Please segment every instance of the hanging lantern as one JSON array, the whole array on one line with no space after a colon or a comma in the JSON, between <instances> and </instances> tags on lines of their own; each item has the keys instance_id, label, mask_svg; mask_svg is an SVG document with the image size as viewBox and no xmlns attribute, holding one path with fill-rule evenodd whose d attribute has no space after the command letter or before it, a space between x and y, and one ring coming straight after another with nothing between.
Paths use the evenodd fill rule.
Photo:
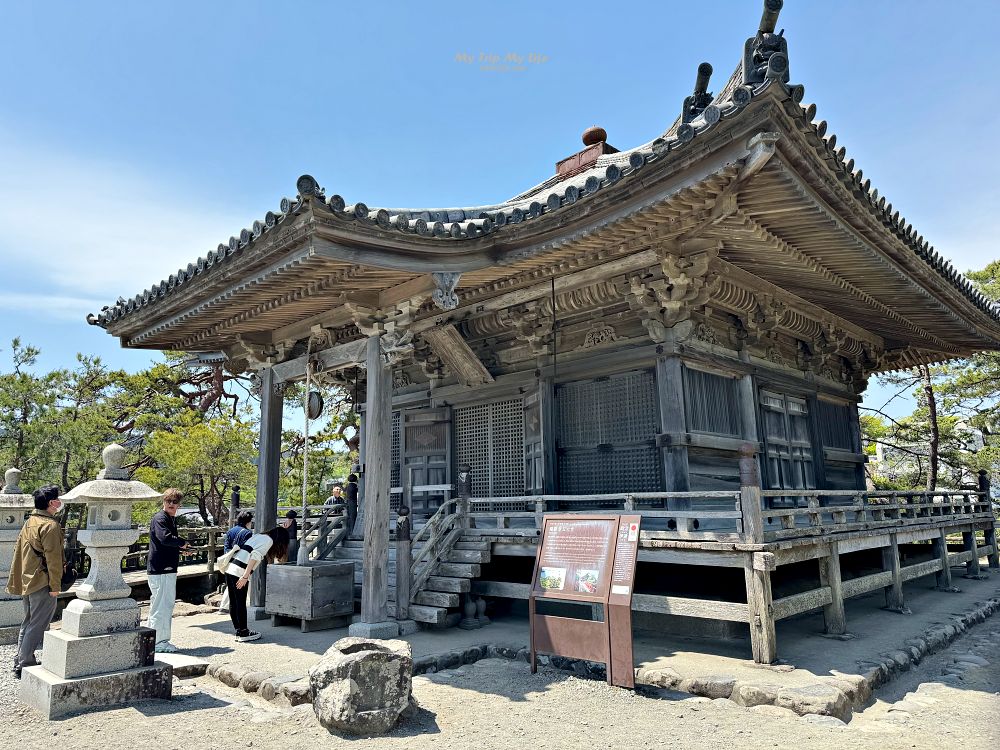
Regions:
<instances>
[{"instance_id":1,"label":"hanging lantern","mask_svg":"<svg viewBox=\"0 0 1000 750\"><path fill-rule=\"evenodd\" d=\"M315 420L322 414L324 403L323 399L320 393L316 391L311 391L308 396L307 405L307 415L310 420Z\"/></svg>"}]
</instances>

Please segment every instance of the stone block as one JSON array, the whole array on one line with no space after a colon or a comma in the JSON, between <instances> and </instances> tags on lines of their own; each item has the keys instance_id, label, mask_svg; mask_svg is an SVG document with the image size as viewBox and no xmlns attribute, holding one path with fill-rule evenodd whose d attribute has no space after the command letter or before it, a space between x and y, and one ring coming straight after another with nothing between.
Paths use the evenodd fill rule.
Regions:
<instances>
[{"instance_id":1,"label":"stone block","mask_svg":"<svg viewBox=\"0 0 1000 750\"><path fill-rule=\"evenodd\" d=\"M348 630L349 636L368 639L389 639L396 638L399 634L399 623L395 621L388 621L377 623L367 623L359 621L351 624Z\"/></svg>"},{"instance_id":2,"label":"stone block","mask_svg":"<svg viewBox=\"0 0 1000 750\"><path fill-rule=\"evenodd\" d=\"M236 664L226 664L219 667L216 671L214 675L220 682L230 687L238 687L244 676L254 670L252 670L242 665Z\"/></svg>"},{"instance_id":3,"label":"stone block","mask_svg":"<svg viewBox=\"0 0 1000 750\"><path fill-rule=\"evenodd\" d=\"M65 608L62 617L62 630L71 635L83 637L107 634L134 630L139 627L140 610L138 605L133 599L123 599L88 601L76 599Z\"/></svg>"},{"instance_id":4,"label":"stone block","mask_svg":"<svg viewBox=\"0 0 1000 750\"><path fill-rule=\"evenodd\" d=\"M293 706L311 703L313 699L309 677L304 677L297 680L281 684L281 693L288 701Z\"/></svg>"},{"instance_id":5,"label":"stone block","mask_svg":"<svg viewBox=\"0 0 1000 750\"><path fill-rule=\"evenodd\" d=\"M685 692L706 697L711 699L720 698L729 699L737 682L734 677L723 675L709 675L702 677L684 678L679 684L678 688Z\"/></svg>"},{"instance_id":6,"label":"stone block","mask_svg":"<svg viewBox=\"0 0 1000 750\"><path fill-rule=\"evenodd\" d=\"M48 630L44 636L42 655L42 665L56 677L68 679L134 669L152 665L155 631L148 628L139 628L135 630L98 636L79 637L60 631Z\"/></svg>"},{"instance_id":7,"label":"stone block","mask_svg":"<svg viewBox=\"0 0 1000 750\"><path fill-rule=\"evenodd\" d=\"M817 714L832 716L845 720L850 717L852 710L850 701L842 691L833 685L815 684L797 688L789 688L779 691L776 702L777 706L789 709L800 715Z\"/></svg>"},{"instance_id":8,"label":"stone block","mask_svg":"<svg viewBox=\"0 0 1000 750\"><path fill-rule=\"evenodd\" d=\"M244 675L239 682L239 687L245 692L257 692L264 681L272 677L272 673L264 671L251 671Z\"/></svg>"},{"instance_id":9,"label":"stone block","mask_svg":"<svg viewBox=\"0 0 1000 750\"><path fill-rule=\"evenodd\" d=\"M337 730L351 734L368 736L387 732L393 728L409 704L411 694L413 665L410 644L401 640L375 640L350 637L337 641L309 671L309 681L313 696L313 710L320 723L329 730Z\"/></svg>"},{"instance_id":10,"label":"stone block","mask_svg":"<svg viewBox=\"0 0 1000 750\"><path fill-rule=\"evenodd\" d=\"M266 700L271 701L282 695L281 691L282 685L304 679L300 675L286 675L282 676L273 676L262 682L257 692Z\"/></svg>"},{"instance_id":11,"label":"stone block","mask_svg":"<svg viewBox=\"0 0 1000 750\"><path fill-rule=\"evenodd\" d=\"M107 674L71 679L60 678L41 666L27 668L23 671L19 691L20 700L49 720L61 718L81 711L149 699L170 699L172 692L172 670L169 664L157 663L151 666Z\"/></svg>"},{"instance_id":12,"label":"stone block","mask_svg":"<svg viewBox=\"0 0 1000 750\"><path fill-rule=\"evenodd\" d=\"M749 707L764 705L774 705L781 687L776 685L752 683L737 682L730 697L732 701L742 706Z\"/></svg>"},{"instance_id":13,"label":"stone block","mask_svg":"<svg viewBox=\"0 0 1000 750\"><path fill-rule=\"evenodd\" d=\"M15 626L5 627L0 627L0 645L9 645L16 644L18 639L20 626L16 625Z\"/></svg>"},{"instance_id":14,"label":"stone block","mask_svg":"<svg viewBox=\"0 0 1000 750\"><path fill-rule=\"evenodd\" d=\"M4 597L0 599L0 629L11 627L15 627L19 628L24 616L24 606L21 598L10 598Z\"/></svg>"},{"instance_id":15,"label":"stone block","mask_svg":"<svg viewBox=\"0 0 1000 750\"><path fill-rule=\"evenodd\" d=\"M208 669L209 664L206 660L184 654L176 653L156 653L155 658L156 662L168 664L172 667L173 675L178 678L190 678L204 676Z\"/></svg>"}]
</instances>

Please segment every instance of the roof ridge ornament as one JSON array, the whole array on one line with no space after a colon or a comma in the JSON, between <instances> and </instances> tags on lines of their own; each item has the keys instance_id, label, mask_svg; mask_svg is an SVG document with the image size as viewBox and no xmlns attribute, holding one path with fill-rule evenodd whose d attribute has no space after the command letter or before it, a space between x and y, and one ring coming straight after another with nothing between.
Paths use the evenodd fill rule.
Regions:
<instances>
[{"instance_id":1,"label":"roof ridge ornament","mask_svg":"<svg viewBox=\"0 0 1000 750\"><path fill-rule=\"evenodd\" d=\"M713 94L707 91L713 68L709 62L703 62L698 66L696 80L693 93L684 99L682 110L682 123L689 123L704 111L710 105L714 98Z\"/></svg>"},{"instance_id":2,"label":"roof ridge ornament","mask_svg":"<svg viewBox=\"0 0 1000 750\"><path fill-rule=\"evenodd\" d=\"M743 64L743 83L756 86L764 83L768 80L779 80L785 84L789 83L789 67L787 43L783 35L784 30L774 33L779 14L783 6L783 0L764 0L764 6L757 34L745 42Z\"/></svg>"}]
</instances>

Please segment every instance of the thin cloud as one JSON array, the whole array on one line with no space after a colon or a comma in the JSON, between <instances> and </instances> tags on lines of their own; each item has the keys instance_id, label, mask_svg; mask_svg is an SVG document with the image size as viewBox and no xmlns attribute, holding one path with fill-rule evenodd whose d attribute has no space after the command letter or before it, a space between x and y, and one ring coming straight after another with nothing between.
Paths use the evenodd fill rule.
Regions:
<instances>
[{"instance_id":1,"label":"thin cloud","mask_svg":"<svg viewBox=\"0 0 1000 750\"><path fill-rule=\"evenodd\" d=\"M242 225L239 220L213 209L206 211L199 200L143 175L131 167L57 153L51 149L2 137L0 146L0 224L5 228L0 237L0 257L9 268L29 270L34 279L40 278L66 293L57 309L78 312L77 304L86 302L91 313L120 296L128 297L143 290L214 248ZM91 300L103 300L96 307Z\"/></svg>"},{"instance_id":2,"label":"thin cloud","mask_svg":"<svg viewBox=\"0 0 1000 750\"><path fill-rule=\"evenodd\" d=\"M29 310L33 316L43 316L47 318L83 324L86 315L107 304L107 300L100 297L81 297L54 295L47 292L43 295L11 292L3 292L0 296L0 310L6 310L16 313L23 313Z\"/></svg>"}]
</instances>

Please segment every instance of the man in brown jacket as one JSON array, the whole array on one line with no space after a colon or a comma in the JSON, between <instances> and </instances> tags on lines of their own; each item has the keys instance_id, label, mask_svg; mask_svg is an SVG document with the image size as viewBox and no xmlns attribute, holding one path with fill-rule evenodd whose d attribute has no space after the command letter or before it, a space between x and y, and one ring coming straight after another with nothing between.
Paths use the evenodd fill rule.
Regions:
<instances>
[{"instance_id":1,"label":"man in brown jacket","mask_svg":"<svg viewBox=\"0 0 1000 750\"><path fill-rule=\"evenodd\" d=\"M8 594L21 595L25 614L20 630L13 671L16 678L20 679L22 668L37 665L34 653L42 644L44 634L54 615L60 590L64 564L63 552L64 540L62 528L54 517L61 507L58 486L48 485L33 492L35 509L26 521L17 539L7 589Z\"/></svg>"}]
</instances>

